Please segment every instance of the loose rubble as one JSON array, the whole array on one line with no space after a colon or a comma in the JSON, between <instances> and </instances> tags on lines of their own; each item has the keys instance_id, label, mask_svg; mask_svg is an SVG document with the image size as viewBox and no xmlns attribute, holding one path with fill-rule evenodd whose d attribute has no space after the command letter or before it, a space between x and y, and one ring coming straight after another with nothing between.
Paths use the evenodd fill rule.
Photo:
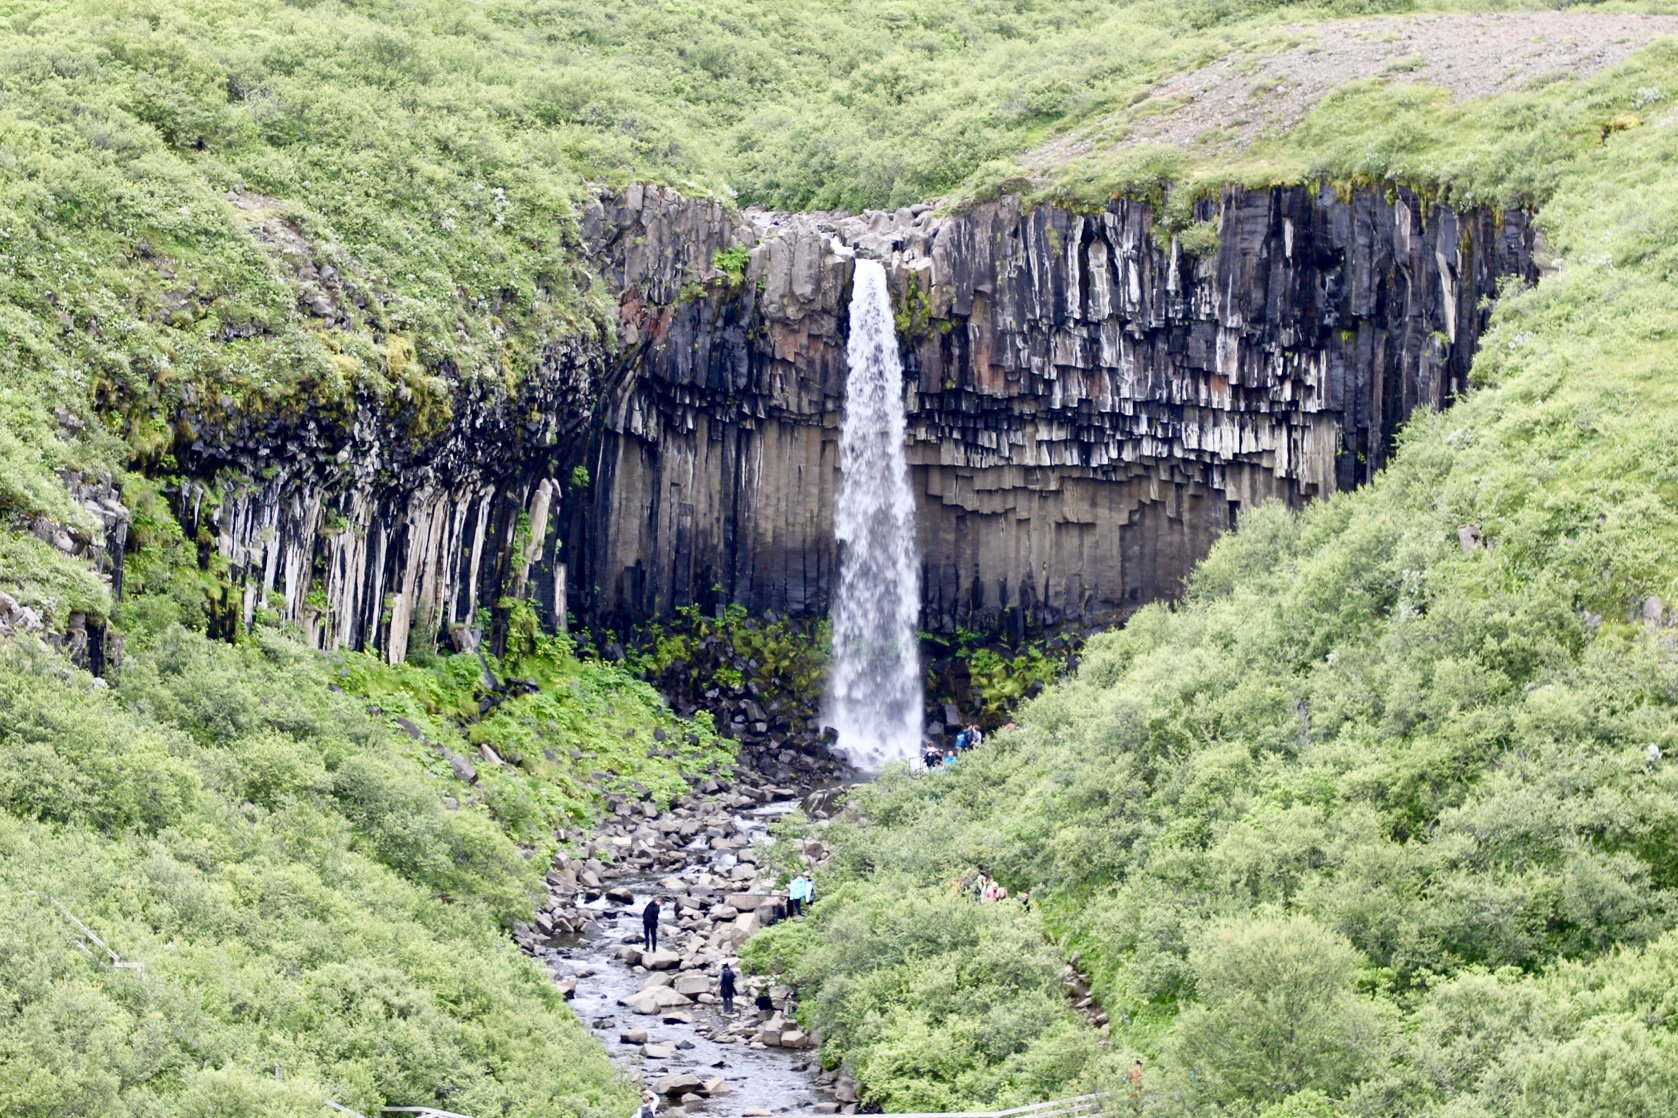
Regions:
<instances>
[{"instance_id":1,"label":"loose rubble","mask_svg":"<svg viewBox=\"0 0 1678 1118\"><path fill-rule=\"evenodd\" d=\"M818 829L838 804L842 788L810 792L752 772L734 780L705 779L664 811L648 799L616 794L607 797L608 814L594 830L572 836L545 876L549 894L532 921L514 929L516 943L546 963L556 983L622 1061L637 1067L648 1085L663 1097L673 1118L728 1096L741 1112L855 1113L859 1101L855 1081L820 1068L814 1058L821 1037L804 1033L791 1012L792 989L742 974L733 1016L723 1014L716 984L724 962L741 971L737 950L751 935L784 915L785 895L758 857L769 817L805 804ZM640 912L650 897L664 898L657 951L644 950ZM803 863L818 868L827 850L813 839L801 851ZM753 1003L765 992L775 1009L761 1014Z\"/></svg>"}]
</instances>

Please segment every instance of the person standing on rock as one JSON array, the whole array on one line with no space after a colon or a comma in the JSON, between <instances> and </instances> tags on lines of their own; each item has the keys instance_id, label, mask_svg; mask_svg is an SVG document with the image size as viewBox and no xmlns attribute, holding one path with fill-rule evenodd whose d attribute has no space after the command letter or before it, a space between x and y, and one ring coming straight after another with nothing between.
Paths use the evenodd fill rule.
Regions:
<instances>
[{"instance_id":1,"label":"person standing on rock","mask_svg":"<svg viewBox=\"0 0 1678 1118\"><path fill-rule=\"evenodd\" d=\"M734 971L728 963L724 963L719 976L719 993L725 1014L734 1015L734 999L736 991L736 976Z\"/></svg>"},{"instance_id":2,"label":"person standing on rock","mask_svg":"<svg viewBox=\"0 0 1678 1118\"><path fill-rule=\"evenodd\" d=\"M659 899L655 897L650 899L642 914L642 919L644 935L644 946L646 951L651 952L658 950L657 944L660 913Z\"/></svg>"},{"instance_id":3,"label":"person standing on rock","mask_svg":"<svg viewBox=\"0 0 1678 1118\"><path fill-rule=\"evenodd\" d=\"M802 906L805 896L805 887L806 879L802 873L792 879L788 887L788 911L790 916L802 916Z\"/></svg>"}]
</instances>

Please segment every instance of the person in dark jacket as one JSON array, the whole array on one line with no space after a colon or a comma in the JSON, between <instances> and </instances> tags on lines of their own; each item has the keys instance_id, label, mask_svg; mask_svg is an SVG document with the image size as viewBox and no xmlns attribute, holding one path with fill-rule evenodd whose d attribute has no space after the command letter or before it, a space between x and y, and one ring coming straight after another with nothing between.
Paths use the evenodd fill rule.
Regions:
<instances>
[{"instance_id":1,"label":"person in dark jacket","mask_svg":"<svg viewBox=\"0 0 1678 1118\"><path fill-rule=\"evenodd\" d=\"M719 994L722 1002L724 1014L734 1014L734 999L736 991L736 976L730 964L724 963L719 976Z\"/></svg>"},{"instance_id":2,"label":"person in dark jacket","mask_svg":"<svg viewBox=\"0 0 1678 1118\"><path fill-rule=\"evenodd\" d=\"M659 900L655 897L651 899L643 910L642 917L645 950L649 952L657 951L657 944L660 910Z\"/></svg>"}]
</instances>

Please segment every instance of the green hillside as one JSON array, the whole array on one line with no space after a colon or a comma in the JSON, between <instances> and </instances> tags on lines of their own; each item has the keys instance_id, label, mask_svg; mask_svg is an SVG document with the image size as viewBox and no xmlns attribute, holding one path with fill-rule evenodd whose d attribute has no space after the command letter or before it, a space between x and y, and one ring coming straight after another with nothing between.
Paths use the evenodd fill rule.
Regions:
<instances>
[{"instance_id":1,"label":"green hillside","mask_svg":"<svg viewBox=\"0 0 1678 1118\"><path fill-rule=\"evenodd\" d=\"M647 686L551 644L503 666L544 685L461 733L460 707L475 703L476 657L394 671L358 654L326 658L265 632L234 648L172 626L142 636L113 688L27 647L0 649L0 909L7 928L0 954L0 1113L32 1116L321 1115L324 1097L372 1114L382 1105L438 1105L477 1115L617 1117L633 1108L636 1088L615 1070L549 980L504 934L507 921L528 919L556 829L591 818L601 786L625 789L636 780L668 795L683 774L727 762L706 726L683 731ZM475 784L459 781L438 746L469 754L479 732L531 750L502 767L480 760ZM632 748L623 730L662 726L694 737L664 760ZM75 921L145 973L112 967ZM557 744L581 759L545 759ZM416 741L395 717L425 734Z\"/></svg>"},{"instance_id":2,"label":"green hillside","mask_svg":"<svg viewBox=\"0 0 1678 1118\"><path fill-rule=\"evenodd\" d=\"M1606 71L1472 99L1363 74L1289 129L1244 145L1123 143L1154 83L1240 48L1260 53L1311 39L1298 25L1375 12L1510 5L1164 0L0 0L0 590L60 632L76 613L108 621L127 641L120 669L96 680L29 635L0 644L0 1115L269 1116L428 1103L479 1116L622 1118L634 1094L505 929L528 912L558 827L589 819L607 786L667 793L731 758L705 721L682 722L628 673L521 630L505 661L446 655L394 669L359 654L319 656L265 622L227 642L205 636L224 588L210 538L187 538L165 505L176 445L204 428L375 399L440 430L461 383L515 395L547 343L609 330L615 314L579 253L578 207L591 190L647 177L744 205L862 208L1018 189L1088 205L1117 191L1160 200L1181 228L1196 197L1230 183L1412 184L1430 200L1538 206L1555 271L1500 303L1467 401L1416 423L1381 481L1302 512L1254 511L1196 573L1187 600L1092 642L1079 670L951 774L888 778L857 799L866 820L830 830L837 868L812 921L753 941L756 958L799 979L806 1015L887 1109L1002 1105L1110 1083L1145 1056L1144 1111L1228 1115L1667 1115L1676 1096L1678 681L1674 328L1678 328L1678 53L1665 41ZM46 540L101 531L63 481L110 474L134 516L119 602L99 575ZM1075 951L1112 1023L1106 1039L1068 1008L1059 968ZM949 885L980 861L1035 905L976 906ZM465 784L447 758L489 741L518 748ZM540 688L482 712L484 670ZM75 921L145 971L109 967ZM1086 134L1103 142L1046 160L1032 155ZM679 745L650 755L651 728ZM1596 10L1672 11L1666 1Z\"/></svg>"},{"instance_id":3,"label":"green hillside","mask_svg":"<svg viewBox=\"0 0 1678 1118\"><path fill-rule=\"evenodd\" d=\"M1146 1113L1256 1115L1665 1115L1678 1089L1678 633L1672 604L1678 597L1678 118L1664 101L1635 129L1604 134L1543 170L1554 178L1540 215L1556 269L1533 289L1506 294L1475 365L1476 391L1447 412L1412 420L1395 461L1373 485L1292 514L1275 506L1252 511L1197 570L1177 607L1153 606L1088 645L1079 672L1032 703L1008 731L948 772L882 781L857 800L864 822L836 826L838 886L810 925L753 943L759 964L784 966L804 984L809 1016L888 1109L939 1108L1050 1095L1109 1081L1143 1057ZM1470 179L1614 87L1651 90L1676 71L1666 45L1611 80L1550 92L1558 116L1523 109L1529 128L1459 147ZM1111 1021L1111 1044L1098 1047L1055 992L1058 961L1075 951ZM1029 890L1049 940L1031 940L1019 904L984 906L955 895L954 881L981 863L1013 891Z\"/></svg>"}]
</instances>

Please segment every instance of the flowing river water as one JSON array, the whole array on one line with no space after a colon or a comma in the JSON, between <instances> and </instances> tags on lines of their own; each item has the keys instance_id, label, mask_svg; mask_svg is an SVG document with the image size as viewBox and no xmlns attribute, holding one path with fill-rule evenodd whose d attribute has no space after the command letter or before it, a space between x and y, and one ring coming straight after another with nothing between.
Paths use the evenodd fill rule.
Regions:
<instances>
[{"instance_id":1,"label":"flowing river water","mask_svg":"<svg viewBox=\"0 0 1678 1118\"><path fill-rule=\"evenodd\" d=\"M571 992L572 1006L620 1065L668 1099L676 1116L689 1109L715 1115L855 1111L854 1085L820 1071L814 1048L767 1047L746 1024L757 1020L752 990L742 980L734 1018L724 1017L714 986L723 944L696 938L731 921L748 919L731 905L713 903L731 882L755 878L751 860L714 827L684 843L642 839L642 856L660 866L637 874L610 870L598 859L589 862L593 886L558 898L547 917L582 926L582 931L528 939L527 946ZM851 300L846 397L840 440L841 478L834 509L835 534L841 545L840 571L832 615L834 661L827 716L839 733L837 746L857 769L866 772L918 753L923 719L923 692L916 634L920 601L913 495L906 460L902 370L887 277L880 262L857 259ZM624 950L641 943L641 912L650 897L687 897L681 927L668 927L672 943L688 932L680 969L652 973ZM747 845L769 840L767 821L798 806L798 800L783 799L747 809L739 803L732 818L734 838ZM664 1012L647 1012L635 995L661 982L682 996ZM620 809L615 841L629 843ZM678 810L691 821L703 811L691 803ZM697 1078L693 1091L677 1086L683 1075ZM787 991L770 991L781 1008Z\"/></svg>"},{"instance_id":2,"label":"flowing river water","mask_svg":"<svg viewBox=\"0 0 1678 1118\"><path fill-rule=\"evenodd\" d=\"M579 905L595 914L590 927L582 933L558 937L534 951L558 981L577 980L570 1004L620 1066L651 1087L666 1076L693 1074L703 1080L724 1079L728 1086L726 1094L661 1111L665 1115L732 1115L839 1109L822 1089L815 1048L792 1050L764 1047L730 1034L720 1004L703 1001L658 1015L637 1014L619 1001L641 990L650 973L619 958L620 947L641 944L641 910L649 899L671 893L658 884L673 876L689 879L728 868L732 856L713 851L698 837L680 848L691 857L681 868L612 879L606 887L633 893L632 902L608 901L604 895ZM768 821L798 807L797 800L784 800L733 814L736 832L755 843L768 840ZM733 1023L758 1020L743 974Z\"/></svg>"}]
</instances>

